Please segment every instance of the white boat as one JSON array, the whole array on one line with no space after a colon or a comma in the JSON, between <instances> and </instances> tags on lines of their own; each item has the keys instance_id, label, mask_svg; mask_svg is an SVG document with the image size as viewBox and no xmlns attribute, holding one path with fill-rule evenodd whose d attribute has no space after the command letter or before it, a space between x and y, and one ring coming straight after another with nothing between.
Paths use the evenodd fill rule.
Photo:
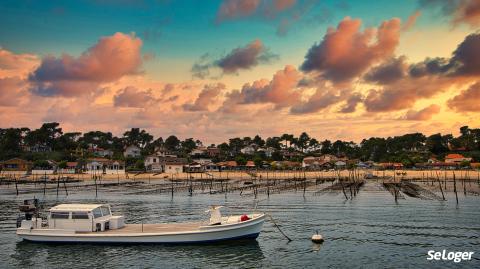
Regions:
<instances>
[{"instance_id":1,"label":"white boat","mask_svg":"<svg viewBox=\"0 0 480 269\"><path fill-rule=\"evenodd\" d=\"M211 214L209 222L170 223L150 224L125 224L123 216L112 215L109 204L61 204L51 208L46 219L39 218L36 200L27 200L19 209L25 213L25 217L17 221L17 235L24 240L40 242L75 243L162 243L166 244L199 243L208 243L220 241L240 239L253 239L257 237L262 229L265 218L264 214L259 213L221 217L220 207L213 207L207 211Z\"/></svg>"}]
</instances>

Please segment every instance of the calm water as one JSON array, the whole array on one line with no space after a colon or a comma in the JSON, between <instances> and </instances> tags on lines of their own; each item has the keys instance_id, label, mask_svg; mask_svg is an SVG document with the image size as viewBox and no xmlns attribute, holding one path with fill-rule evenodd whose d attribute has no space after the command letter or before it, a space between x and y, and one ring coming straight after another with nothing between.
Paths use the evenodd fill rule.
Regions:
<instances>
[{"instance_id":1,"label":"calm water","mask_svg":"<svg viewBox=\"0 0 480 269\"><path fill-rule=\"evenodd\" d=\"M271 195L269 199L262 201L258 209L272 214L284 231L293 241L288 243L270 222L266 222L262 233L256 241L211 245L176 246L152 245L111 246L105 245L45 245L19 241L15 234L15 219L17 215L17 206L23 199L32 198L32 194L16 196L3 187L0 191L0 268L96 268L100 267L159 268L250 268L254 267L323 268L385 268L413 267L480 268L480 197L465 197L460 194L460 206L456 209L454 197L448 197L448 202L428 201L409 198L396 204L389 192L362 190L354 200L345 202L342 194L331 194L316 196L309 192L303 197L302 192ZM133 194L127 187L99 191L99 198L95 199L95 191L76 191L68 196L61 195L58 202L109 202L116 214L124 214L129 222L146 223L188 220L198 220L210 204L221 204L229 206L229 213L243 213L252 209L253 197L242 197L238 194L218 195L195 195L191 198L184 193L177 194L173 199L167 194L155 194L143 195ZM427 251L432 250L440 251L444 249L451 251L474 251L473 260L456 263L449 261L427 261ZM327 240L320 248L308 240L317 229ZM44 200L49 207L57 202L55 193L48 193ZM42 198L44 193L38 192L37 197Z\"/></svg>"}]
</instances>

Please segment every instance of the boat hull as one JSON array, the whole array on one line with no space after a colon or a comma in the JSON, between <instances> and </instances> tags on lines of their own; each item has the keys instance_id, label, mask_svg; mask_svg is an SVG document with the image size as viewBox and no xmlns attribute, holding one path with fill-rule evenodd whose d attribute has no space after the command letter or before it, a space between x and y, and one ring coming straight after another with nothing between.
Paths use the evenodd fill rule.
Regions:
<instances>
[{"instance_id":1,"label":"boat hull","mask_svg":"<svg viewBox=\"0 0 480 269\"><path fill-rule=\"evenodd\" d=\"M124 233L113 230L108 232L85 233L65 232L60 231L54 232L46 230L43 231L40 229L25 230L17 229L17 235L26 241L56 243L87 243L132 244L148 243L169 244L186 244L209 243L224 241L244 239L255 239L259 234L263 226L265 216L263 214L254 219L236 224L212 226L203 226L198 229L190 231L153 233L149 232L142 232Z\"/></svg>"}]
</instances>

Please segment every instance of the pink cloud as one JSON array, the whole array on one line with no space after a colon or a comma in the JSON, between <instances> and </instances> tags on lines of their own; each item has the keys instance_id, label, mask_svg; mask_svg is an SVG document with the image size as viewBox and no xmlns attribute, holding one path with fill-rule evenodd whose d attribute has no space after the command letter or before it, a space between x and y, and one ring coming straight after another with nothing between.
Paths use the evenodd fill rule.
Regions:
<instances>
[{"instance_id":1,"label":"pink cloud","mask_svg":"<svg viewBox=\"0 0 480 269\"><path fill-rule=\"evenodd\" d=\"M280 108L289 106L299 102L301 95L297 88L297 86L302 77L301 73L292 66L288 65L282 70L280 70L275 73L271 81L264 79L255 81L251 83L244 84L241 91L233 91L227 96L227 100L223 103L223 108L227 110L233 110L232 106L240 104L252 104L269 103L274 104L276 108Z\"/></svg>"},{"instance_id":2,"label":"pink cloud","mask_svg":"<svg viewBox=\"0 0 480 269\"><path fill-rule=\"evenodd\" d=\"M450 108L458 112L480 112L480 82L477 82L469 87L468 89L464 90L457 95L450 99L447 103Z\"/></svg>"},{"instance_id":3,"label":"pink cloud","mask_svg":"<svg viewBox=\"0 0 480 269\"><path fill-rule=\"evenodd\" d=\"M14 107L19 106L19 102L21 102L23 97L27 94L24 88L26 84L24 80L23 80L18 77L7 77L5 78L0 78L0 106L7 106Z\"/></svg>"},{"instance_id":4,"label":"pink cloud","mask_svg":"<svg viewBox=\"0 0 480 269\"><path fill-rule=\"evenodd\" d=\"M408 120L423 121L429 120L431 119L433 115L438 114L440 111L440 106L435 104L426 107L420 110L411 110L407 111L405 115L402 119Z\"/></svg>"},{"instance_id":5,"label":"pink cloud","mask_svg":"<svg viewBox=\"0 0 480 269\"><path fill-rule=\"evenodd\" d=\"M43 59L41 65L30 75L29 80L33 83L32 92L39 95L48 96L56 95L65 96L75 96L89 94L97 89L99 84L105 82L111 82L117 80L126 75L139 74L142 61L142 56L140 50L143 42L133 34L129 35L121 33L116 33L111 36L103 37L93 46L76 58L72 56L65 54L58 58L53 56L48 56Z\"/></svg>"},{"instance_id":6,"label":"pink cloud","mask_svg":"<svg viewBox=\"0 0 480 269\"><path fill-rule=\"evenodd\" d=\"M221 83L219 83L215 85L205 85L204 89L202 90L196 100L192 103L188 103L183 105L183 108L188 111L208 111L209 107L217 98L221 92L223 90L226 88L225 84Z\"/></svg>"},{"instance_id":7,"label":"pink cloud","mask_svg":"<svg viewBox=\"0 0 480 269\"><path fill-rule=\"evenodd\" d=\"M122 89L115 95L113 99L114 103L114 106L119 107L127 107L140 108L145 107L149 105L157 99L154 97L151 89L144 91L142 91L133 86L129 86L123 89Z\"/></svg>"},{"instance_id":8,"label":"pink cloud","mask_svg":"<svg viewBox=\"0 0 480 269\"><path fill-rule=\"evenodd\" d=\"M373 64L389 58L392 56L399 42L400 24L400 20L396 18L383 22L378 28L368 28L361 32L360 29L362 23L360 19L352 19L347 17L339 23L336 29L330 28L320 43L313 45L305 56L305 60L301 66L301 70L308 72L316 72L325 78L337 82L348 81L360 75L369 67Z\"/></svg>"},{"instance_id":9,"label":"pink cloud","mask_svg":"<svg viewBox=\"0 0 480 269\"><path fill-rule=\"evenodd\" d=\"M248 16L254 13L257 9L260 3L260 0L223 0L220 6L217 16L217 22L220 22L226 20L238 18Z\"/></svg>"}]
</instances>

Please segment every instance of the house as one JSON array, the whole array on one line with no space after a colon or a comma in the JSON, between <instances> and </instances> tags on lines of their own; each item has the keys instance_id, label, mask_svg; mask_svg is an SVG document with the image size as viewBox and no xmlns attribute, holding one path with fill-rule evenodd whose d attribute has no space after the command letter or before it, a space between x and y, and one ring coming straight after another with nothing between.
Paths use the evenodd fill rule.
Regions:
<instances>
[{"instance_id":1,"label":"house","mask_svg":"<svg viewBox=\"0 0 480 269\"><path fill-rule=\"evenodd\" d=\"M175 158L169 157L164 157L164 158L160 160L162 167L164 173L183 173L184 171L184 166L187 165L187 161L185 158L181 158L173 157Z\"/></svg>"},{"instance_id":2,"label":"house","mask_svg":"<svg viewBox=\"0 0 480 269\"><path fill-rule=\"evenodd\" d=\"M160 156L153 154L146 157L145 162L145 166L148 172L149 171L160 173L182 173L184 170L184 166L187 165L187 161L185 158L181 158L168 156Z\"/></svg>"},{"instance_id":3,"label":"house","mask_svg":"<svg viewBox=\"0 0 480 269\"><path fill-rule=\"evenodd\" d=\"M212 158L217 157L220 155L220 149L216 147L207 147L207 155Z\"/></svg>"},{"instance_id":4,"label":"house","mask_svg":"<svg viewBox=\"0 0 480 269\"><path fill-rule=\"evenodd\" d=\"M377 166L378 168L383 169L391 169L395 170L404 168L402 163L386 162L388 163L378 163Z\"/></svg>"},{"instance_id":5,"label":"house","mask_svg":"<svg viewBox=\"0 0 480 269\"><path fill-rule=\"evenodd\" d=\"M85 168L88 173L95 174L124 174L125 172L125 164L123 161L117 160L112 160L104 158L90 158L92 159L88 159Z\"/></svg>"},{"instance_id":6,"label":"house","mask_svg":"<svg viewBox=\"0 0 480 269\"><path fill-rule=\"evenodd\" d=\"M58 173L63 174L74 174L79 172L79 167L78 162L66 162L66 166L65 168L61 168L57 170Z\"/></svg>"},{"instance_id":7,"label":"house","mask_svg":"<svg viewBox=\"0 0 480 269\"><path fill-rule=\"evenodd\" d=\"M126 147L123 154L125 158L130 157L136 158L141 156L141 150L138 146L134 145L130 145Z\"/></svg>"},{"instance_id":8,"label":"house","mask_svg":"<svg viewBox=\"0 0 480 269\"><path fill-rule=\"evenodd\" d=\"M275 161L271 162L271 168L282 169L286 169L299 168L303 165L299 162L287 161Z\"/></svg>"},{"instance_id":9,"label":"house","mask_svg":"<svg viewBox=\"0 0 480 269\"><path fill-rule=\"evenodd\" d=\"M463 155L459 154L448 154L445 158L445 162L448 163L455 163L459 164L465 162L471 162L472 158L464 157Z\"/></svg>"},{"instance_id":10,"label":"house","mask_svg":"<svg viewBox=\"0 0 480 269\"><path fill-rule=\"evenodd\" d=\"M45 164L46 165L38 166L33 165L31 172L32 174L41 175L50 174L54 174L56 173L58 168L58 164L55 161L51 160L47 160Z\"/></svg>"},{"instance_id":11,"label":"house","mask_svg":"<svg viewBox=\"0 0 480 269\"><path fill-rule=\"evenodd\" d=\"M254 168L256 167L254 162L251 160L250 160L246 162L245 167L248 168Z\"/></svg>"},{"instance_id":12,"label":"house","mask_svg":"<svg viewBox=\"0 0 480 269\"><path fill-rule=\"evenodd\" d=\"M236 161L224 161L226 162L221 162L217 163L217 166L223 170L224 169L233 169L237 168L238 165Z\"/></svg>"},{"instance_id":13,"label":"house","mask_svg":"<svg viewBox=\"0 0 480 269\"><path fill-rule=\"evenodd\" d=\"M271 147L267 147L269 148L262 148L258 149L258 152L264 152L266 157L271 158L273 153L275 152L275 149Z\"/></svg>"},{"instance_id":14,"label":"house","mask_svg":"<svg viewBox=\"0 0 480 269\"><path fill-rule=\"evenodd\" d=\"M250 145L248 146L247 146L243 148L239 151L241 151L241 153L248 155L252 155L254 154L256 150L254 146Z\"/></svg>"},{"instance_id":15,"label":"house","mask_svg":"<svg viewBox=\"0 0 480 269\"><path fill-rule=\"evenodd\" d=\"M94 152L94 155L100 157L109 157L111 158L113 156L114 152L112 150L106 149L101 148L97 147Z\"/></svg>"},{"instance_id":16,"label":"house","mask_svg":"<svg viewBox=\"0 0 480 269\"><path fill-rule=\"evenodd\" d=\"M187 166L186 167L188 172L204 172L219 171L219 167L214 163L210 160L206 159L200 159L194 161Z\"/></svg>"},{"instance_id":17,"label":"house","mask_svg":"<svg viewBox=\"0 0 480 269\"><path fill-rule=\"evenodd\" d=\"M51 152L52 150L50 146L44 144L40 144L38 143L34 145L29 147L27 151L34 152Z\"/></svg>"},{"instance_id":18,"label":"house","mask_svg":"<svg viewBox=\"0 0 480 269\"><path fill-rule=\"evenodd\" d=\"M207 148L205 147L200 147L193 149L190 153L190 155L194 157L197 156L203 156L207 154Z\"/></svg>"},{"instance_id":19,"label":"house","mask_svg":"<svg viewBox=\"0 0 480 269\"><path fill-rule=\"evenodd\" d=\"M2 162L0 162L0 166L2 171L28 171L32 169L33 163L29 161L18 158L13 158Z\"/></svg>"},{"instance_id":20,"label":"house","mask_svg":"<svg viewBox=\"0 0 480 269\"><path fill-rule=\"evenodd\" d=\"M156 155L158 154L152 154L147 156L146 157L144 163L147 171L158 172L162 172L162 166L160 163L160 158L164 158L161 156Z\"/></svg>"},{"instance_id":21,"label":"house","mask_svg":"<svg viewBox=\"0 0 480 269\"><path fill-rule=\"evenodd\" d=\"M159 157L177 157L177 154L173 151L168 150L168 149L163 146L158 146L160 147L155 147L154 154L152 155L155 155Z\"/></svg>"}]
</instances>

